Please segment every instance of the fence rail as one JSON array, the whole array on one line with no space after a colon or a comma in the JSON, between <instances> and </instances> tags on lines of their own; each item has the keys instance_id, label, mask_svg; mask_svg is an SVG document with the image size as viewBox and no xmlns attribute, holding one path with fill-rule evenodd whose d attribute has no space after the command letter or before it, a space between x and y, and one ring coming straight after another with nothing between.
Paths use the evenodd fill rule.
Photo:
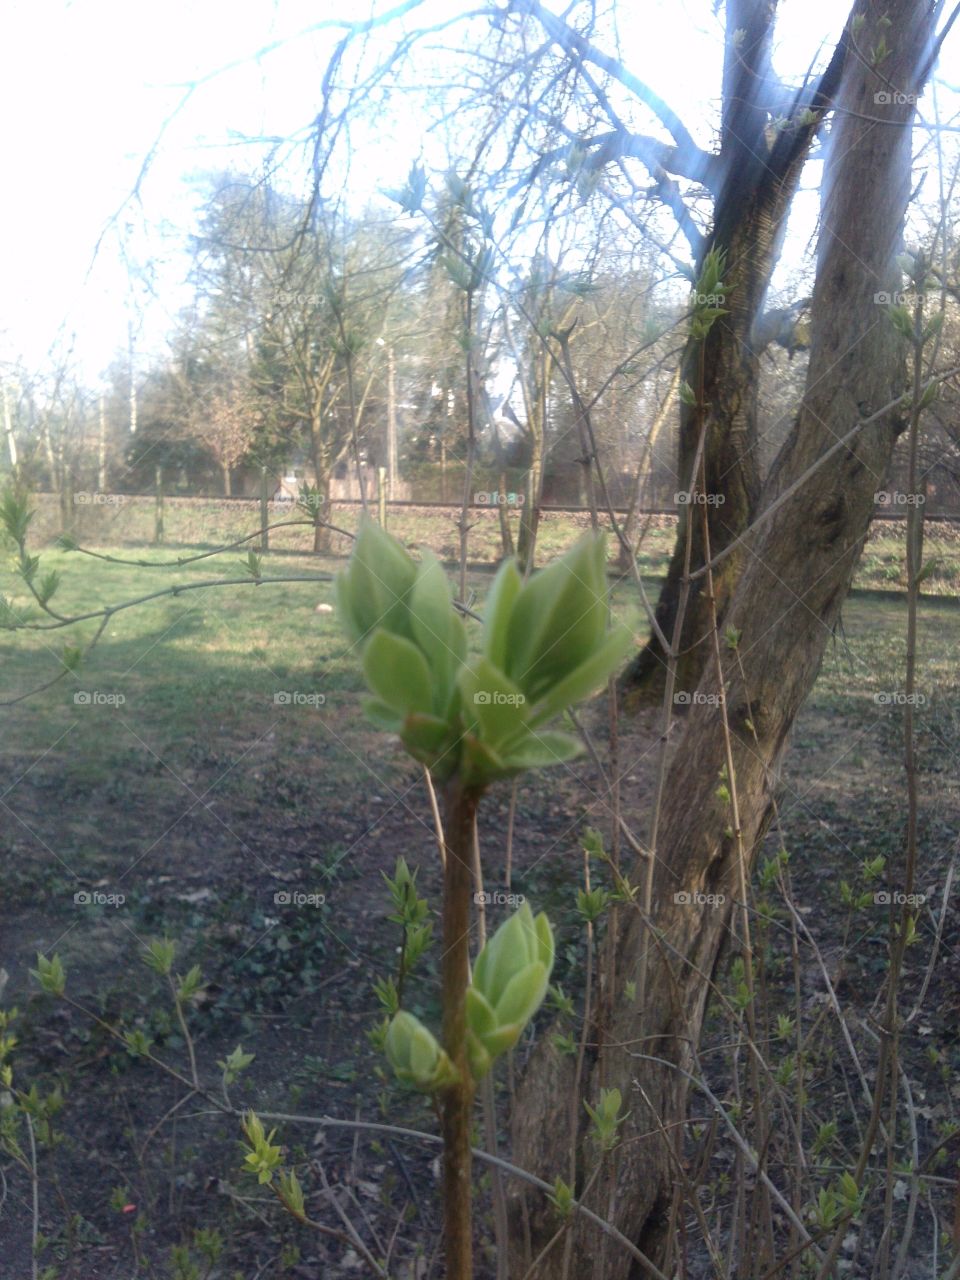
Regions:
<instances>
[{"instance_id":1,"label":"fence rail","mask_svg":"<svg viewBox=\"0 0 960 1280\"><path fill-rule=\"evenodd\" d=\"M182 503L207 503L246 504L252 507L260 506L260 500L257 496L243 495L183 495L166 492L164 496L167 501ZM462 502L406 499L386 499L384 505L389 509L414 508L444 510L459 513L462 509ZM541 503L539 509L542 514L590 514L590 508L585 506ZM634 513L638 517L676 517L681 509L677 507L640 508ZM873 518L884 520L906 520L906 509L893 509L885 505L877 505ZM925 508L925 519L960 524L960 513L930 510ZM360 498L334 498L329 501L329 509L363 506ZM111 498L118 499L151 501L155 496L149 493L111 493ZM500 506L495 503L470 503L470 510L498 512ZM293 510L297 509L297 501L288 499L281 501L271 498L268 505ZM628 507L614 507L613 511L618 516L628 514ZM504 507L509 511L520 511L521 505L504 503ZM365 505L374 510L378 504L376 497L371 497ZM40 491L37 496L55 500L57 495ZM606 507L598 507L598 514L602 517L608 514Z\"/></svg>"}]
</instances>

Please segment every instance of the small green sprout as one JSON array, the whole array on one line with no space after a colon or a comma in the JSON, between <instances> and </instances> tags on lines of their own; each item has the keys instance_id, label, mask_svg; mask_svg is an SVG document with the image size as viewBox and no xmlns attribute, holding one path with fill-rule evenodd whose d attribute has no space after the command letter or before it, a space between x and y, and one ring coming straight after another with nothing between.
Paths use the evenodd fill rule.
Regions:
<instances>
[{"instance_id":1,"label":"small green sprout","mask_svg":"<svg viewBox=\"0 0 960 1280\"><path fill-rule=\"evenodd\" d=\"M66 974L58 955L56 953L50 960L38 952L37 959L37 968L30 970L31 975L37 979L45 992L57 996L63 996L65 992L66 980Z\"/></svg>"},{"instance_id":2,"label":"small green sprout","mask_svg":"<svg viewBox=\"0 0 960 1280\"><path fill-rule=\"evenodd\" d=\"M248 1172L255 1174L261 1185L271 1182L274 1172L281 1162L281 1148L273 1144L275 1129L266 1134L259 1118L253 1111L248 1111L243 1118L242 1123L243 1132L251 1149L245 1156L244 1160Z\"/></svg>"},{"instance_id":3,"label":"small green sprout","mask_svg":"<svg viewBox=\"0 0 960 1280\"><path fill-rule=\"evenodd\" d=\"M584 1106L593 1123L593 1135L602 1151L608 1152L616 1145L619 1128L626 1118L626 1114L620 1114L622 1095L618 1088L601 1089L599 1102L595 1109L585 1100Z\"/></svg>"}]
</instances>

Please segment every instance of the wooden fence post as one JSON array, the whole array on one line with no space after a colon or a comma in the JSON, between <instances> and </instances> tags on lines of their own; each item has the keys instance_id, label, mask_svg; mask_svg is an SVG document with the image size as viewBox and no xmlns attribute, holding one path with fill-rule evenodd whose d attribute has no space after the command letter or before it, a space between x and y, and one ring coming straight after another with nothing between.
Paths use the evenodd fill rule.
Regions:
<instances>
[{"instance_id":1,"label":"wooden fence post","mask_svg":"<svg viewBox=\"0 0 960 1280\"><path fill-rule=\"evenodd\" d=\"M155 469L155 530L154 543L159 546L164 540L164 504L163 481L163 469L161 465L157 465Z\"/></svg>"},{"instance_id":2,"label":"wooden fence post","mask_svg":"<svg viewBox=\"0 0 960 1280\"><path fill-rule=\"evenodd\" d=\"M260 471L260 525L261 529L260 542L260 549L263 554L269 550L269 540L268 527L269 519L268 496L268 478L266 466L261 466Z\"/></svg>"}]
</instances>

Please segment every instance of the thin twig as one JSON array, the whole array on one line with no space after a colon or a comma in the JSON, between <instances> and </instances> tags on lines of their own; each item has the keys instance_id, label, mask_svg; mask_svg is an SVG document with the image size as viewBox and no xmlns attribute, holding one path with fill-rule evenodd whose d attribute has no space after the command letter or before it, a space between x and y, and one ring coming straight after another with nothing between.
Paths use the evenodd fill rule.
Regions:
<instances>
[{"instance_id":1,"label":"thin twig","mask_svg":"<svg viewBox=\"0 0 960 1280\"><path fill-rule=\"evenodd\" d=\"M370 1252L337 1199L329 1183L322 1164L319 1160L314 1160L314 1164L318 1172L328 1199L342 1223L354 1246L363 1257L376 1275L388 1280L387 1273L383 1270Z\"/></svg>"},{"instance_id":2,"label":"thin twig","mask_svg":"<svg viewBox=\"0 0 960 1280\"><path fill-rule=\"evenodd\" d=\"M29 1141L30 1151L31 1183L31 1207L32 1211L31 1228L31 1262L32 1280L37 1280L38 1274L39 1203L39 1182L36 1145L33 1125L30 1113L24 1110L23 1114L25 1118Z\"/></svg>"}]
</instances>

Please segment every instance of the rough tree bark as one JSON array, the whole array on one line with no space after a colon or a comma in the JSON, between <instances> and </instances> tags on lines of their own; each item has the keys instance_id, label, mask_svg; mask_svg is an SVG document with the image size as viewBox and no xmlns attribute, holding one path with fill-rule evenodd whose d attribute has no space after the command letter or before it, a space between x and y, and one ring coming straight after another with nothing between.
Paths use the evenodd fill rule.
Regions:
<instances>
[{"instance_id":1,"label":"rough tree bark","mask_svg":"<svg viewBox=\"0 0 960 1280\"><path fill-rule=\"evenodd\" d=\"M903 421L895 410L874 416L903 392L901 341L873 300L875 292L899 287L893 264L910 189L912 105L900 97L879 109L873 94L893 88L903 96L919 93L939 7L917 0L874 0L857 6L866 19L845 66L829 146L824 186L807 389L796 423L763 489L759 511L784 501L745 535L743 556L729 555L740 571L725 587L729 601L720 626L738 628L743 677L734 663L723 669L740 808L742 846L729 834L730 810L715 794L725 755L721 709L706 703L694 703L670 760L655 863L651 930L636 912L629 915L618 940L618 985L606 1045L592 1064L586 1097L596 1097L600 1085L621 1087L628 1116L618 1151L611 1219L659 1266L666 1260L674 1185L670 1141L679 1145L688 1094L684 1076L701 1032L709 978L731 929L730 909L700 909L675 902L679 890L726 894L727 905L738 897L739 848L751 864L766 831L777 768L790 729L816 677L826 642L847 592ZM568 1103L573 1067L543 1037L522 1083L515 1112L514 1160L550 1179L566 1168L569 1148ZM577 1220L577 1280L591 1280L603 1247L601 1237ZM557 1220L547 1203L529 1200L534 1257L556 1230ZM605 1280L639 1280L645 1270L623 1253L608 1247ZM516 1197L512 1203L513 1274L522 1275L522 1214ZM644 1007L630 1006L622 986L639 975L647 952ZM874 71L865 51L877 44L885 14L891 55ZM563 1248L550 1251L536 1280L560 1280ZM806 473L860 421L864 426L808 478ZM718 676L712 660L704 670L701 689L718 692ZM584 1142L578 1168L590 1171L590 1150ZM592 1207L605 1215L611 1205L594 1196ZM749 401L737 410L748 426Z\"/></svg>"},{"instance_id":2,"label":"rough tree bark","mask_svg":"<svg viewBox=\"0 0 960 1280\"><path fill-rule=\"evenodd\" d=\"M762 348L751 339L780 251L790 209L810 146L838 85L846 50L841 42L826 72L810 90L788 97L769 64L777 6L764 0L731 0L727 7L720 150L713 167L715 195L713 228L696 257L698 277L708 252L719 249L725 256L723 316L703 343L693 338L686 345L681 374L706 406L705 485L707 494L722 494L723 502L706 507L710 547L715 554L737 539L753 518L761 490L757 453L757 396ZM657 619L664 635L671 638L680 600L689 524L692 518L692 568L704 564L704 532L698 510L680 505L676 545L657 607ZM692 587L681 634L677 679L679 689L695 689L709 649L702 641L709 627L709 608L699 579ZM668 659L654 636L626 671L623 688L657 697ZM695 407L681 403L676 490L689 492L702 421ZM737 579L740 557L733 554L714 579L718 608L723 609ZM773 125L779 111L782 124Z\"/></svg>"}]
</instances>

